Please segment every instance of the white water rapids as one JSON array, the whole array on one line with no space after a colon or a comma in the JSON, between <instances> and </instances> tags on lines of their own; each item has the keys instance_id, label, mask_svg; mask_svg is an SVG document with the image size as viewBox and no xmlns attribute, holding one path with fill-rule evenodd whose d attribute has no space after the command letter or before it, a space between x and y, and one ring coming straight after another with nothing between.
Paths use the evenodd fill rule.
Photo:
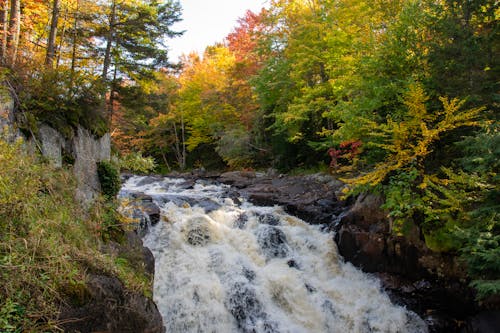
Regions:
<instances>
[{"instance_id":1,"label":"white water rapids","mask_svg":"<svg viewBox=\"0 0 500 333\"><path fill-rule=\"evenodd\" d=\"M124 184L120 196L125 197L131 193L140 192L150 195L161 210L161 221L150 229L143 242L155 255L154 299L162 315L167 332L389 332L427 332L426 325L419 317L403 308L392 304L388 297L381 289L379 281L347 263L338 255L332 234L287 214L279 207L257 207L242 199L234 200L228 197L228 186L197 181L194 186L184 186L185 180L166 178L152 183L144 182L145 178L134 176Z\"/></svg>"}]
</instances>

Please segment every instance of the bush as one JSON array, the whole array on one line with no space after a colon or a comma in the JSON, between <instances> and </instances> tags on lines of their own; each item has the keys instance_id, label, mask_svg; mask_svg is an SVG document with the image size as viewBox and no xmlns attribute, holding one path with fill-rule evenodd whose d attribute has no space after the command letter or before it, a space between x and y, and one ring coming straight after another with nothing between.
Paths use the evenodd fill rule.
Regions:
<instances>
[{"instance_id":1,"label":"bush","mask_svg":"<svg viewBox=\"0 0 500 333\"><path fill-rule=\"evenodd\" d=\"M150 172L154 170L157 166L155 160L151 157L143 157L140 152L132 152L121 157L119 163L121 169L127 170L133 173L141 174L145 174Z\"/></svg>"},{"instance_id":2,"label":"bush","mask_svg":"<svg viewBox=\"0 0 500 333\"><path fill-rule=\"evenodd\" d=\"M121 183L118 169L114 165L107 161L103 161L98 163L97 168L98 175L101 186L101 190L103 195L109 198L115 197L118 193L121 187Z\"/></svg>"},{"instance_id":3,"label":"bush","mask_svg":"<svg viewBox=\"0 0 500 333\"><path fill-rule=\"evenodd\" d=\"M21 79L20 85L23 87L19 93L19 98L22 102L21 107L26 119L21 120L21 127L34 133L37 132L36 124L40 122L48 124L67 137L71 137L76 126L81 125L95 135L100 137L108 131L107 119L102 109L102 102L103 88L99 78L88 74L59 69L37 72Z\"/></svg>"}]
</instances>

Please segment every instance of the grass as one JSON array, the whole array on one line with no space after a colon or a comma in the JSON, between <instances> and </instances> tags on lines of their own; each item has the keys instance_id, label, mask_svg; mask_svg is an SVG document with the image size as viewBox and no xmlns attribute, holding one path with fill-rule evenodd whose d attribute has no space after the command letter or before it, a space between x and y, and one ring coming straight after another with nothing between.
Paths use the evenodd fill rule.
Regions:
<instances>
[{"instance_id":1,"label":"grass","mask_svg":"<svg viewBox=\"0 0 500 333\"><path fill-rule=\"evenodd\" d=\"M60 332L57 321L61 305L68 302L76 304L84 302L86 295L86 273L97 272L118 277L129 290L139 291L151 295L151 280L146 274L131 267L126 260L114 257L110 254L104 254L99 250L104 239L115 239L120 234L116 218L114 205L99 200L90 211L84 211L74 197L75 183L70 170L56 169L42 162L39 158L26 153L22 142L10 144L0 139L0 237L0 332ZM110 235L108 225L113 225L114 234Z\"/></svg>"}]
</instances>

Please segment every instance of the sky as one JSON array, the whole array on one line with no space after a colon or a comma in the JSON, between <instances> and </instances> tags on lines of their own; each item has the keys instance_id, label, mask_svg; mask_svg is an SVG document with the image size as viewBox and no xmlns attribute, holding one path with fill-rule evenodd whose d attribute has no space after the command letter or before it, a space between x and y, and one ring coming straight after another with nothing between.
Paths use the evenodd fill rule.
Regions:
<instances>
[{"instance_id":1,"label":"sky","mask_svg":"<svg viewBox=\"0 0 500 333\"><path fill-rule=\"evenodd\" d=\"M175 24L172 28L176 31L186 30L184 35L169 40L167 43L169 47L169 59L172 61L178 61L180 56L195 51L202 54L206 46L212 45L217 42L221 42L233 29L236 26L238 18L242 18L248 9L254 12L259 12L261 8L265 6L266 0L179 0L182 7L182 17L183 21Z\"/></svg>"}]
</instances>

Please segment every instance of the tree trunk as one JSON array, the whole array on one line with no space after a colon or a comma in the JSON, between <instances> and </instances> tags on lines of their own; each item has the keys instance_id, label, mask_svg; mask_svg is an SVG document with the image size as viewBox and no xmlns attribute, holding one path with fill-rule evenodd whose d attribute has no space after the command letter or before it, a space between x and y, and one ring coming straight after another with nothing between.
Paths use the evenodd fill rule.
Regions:
<instances>
[{"instance_id":1,"label":"tree trunk","mask_svg":"<svg viewBox=\"0 0 500 333\"><path fill-rule=\"evenodd\" d=\"M19 42L20 28L20 0L11 0L10 16L9 25L9 29L7 41L7 54L8 52L7 62L10 66L14 65L17 59L17 55Z\"/></svg>"},{"instance_id":2,"label":"tree trunk","mask_svg":"<svg viewBox=\"0 0 500 333\"><path fill-rule=\"evenodd\" d=\"M74 15L73 34L72 39L72 47L71 68L71 72L73 76L76 67L77 47L77 38L78 34L77 34L79 15L79 6L80 2L81 1L77 0L76 5L76 7Z\"/></svg>"},{"instance_id":3,"label":"tree trunk","mask_svg":"<svg viewBox=\"0 0 500 333\"><path fill-rule=\"evenodd\" d=\"M59 14L59 0L53 0L53 4L51 22L50 30L48 39L47 44L47 50L46 55L45 64L47 68L52 68L55 55L55 49L56 41L57 29Z\"/></svg>"},{"instance_id":4,"label":"tree trunk","mask_svg":"<svg viewBox=\"0 0 500 333\"><path fill-rule=\"evenodd\" d=\"M0 63L3 64L5 63L6 53L7 47L8 25L8 0L0 0L0 32L1 36L0 55Z\"/></svg>"},{"instance_id":5,"label":"tree trunk","mask_svg":"<svg viewBox=\"0 0 500 333\"><path fill-rule=\"evenodd\" d=\"M115 65L114 71L113 78L111 82L109 99L108 112L108 116L109 126L111 127L113 123L114 105L115 101L116 81L117 73L117 69Z\"/></svg>"},{"instance_id":6,"label":"tree trunk","mask_svg":"<svg viewBox=\"0 0 500 333\"><path fill-rule=\"evenodd\" d=\"M68 21L68 8L66 8L64 13L64 17L63 22L62 31L60 35L60 39L59 44L57 48L57 55L56 68L58 68L60 64L61 58L63 51L63 45L66 34L66 24Z\"/></svg>"},{"instance_id":7,"label":"tree trunk","mask_svg":"<svg viewBox=\"0 0 500 333\"><path fill-rule=\"evenodd\" d=\"M111 53L112 45L114 41L115 26L115 22L116 18L115 19L116 11L116 0L113 0L109 22L109 28L105 53L103 65L102 80L106 81L109 68L111 61Z\"/></svg>"}]
</instances>

